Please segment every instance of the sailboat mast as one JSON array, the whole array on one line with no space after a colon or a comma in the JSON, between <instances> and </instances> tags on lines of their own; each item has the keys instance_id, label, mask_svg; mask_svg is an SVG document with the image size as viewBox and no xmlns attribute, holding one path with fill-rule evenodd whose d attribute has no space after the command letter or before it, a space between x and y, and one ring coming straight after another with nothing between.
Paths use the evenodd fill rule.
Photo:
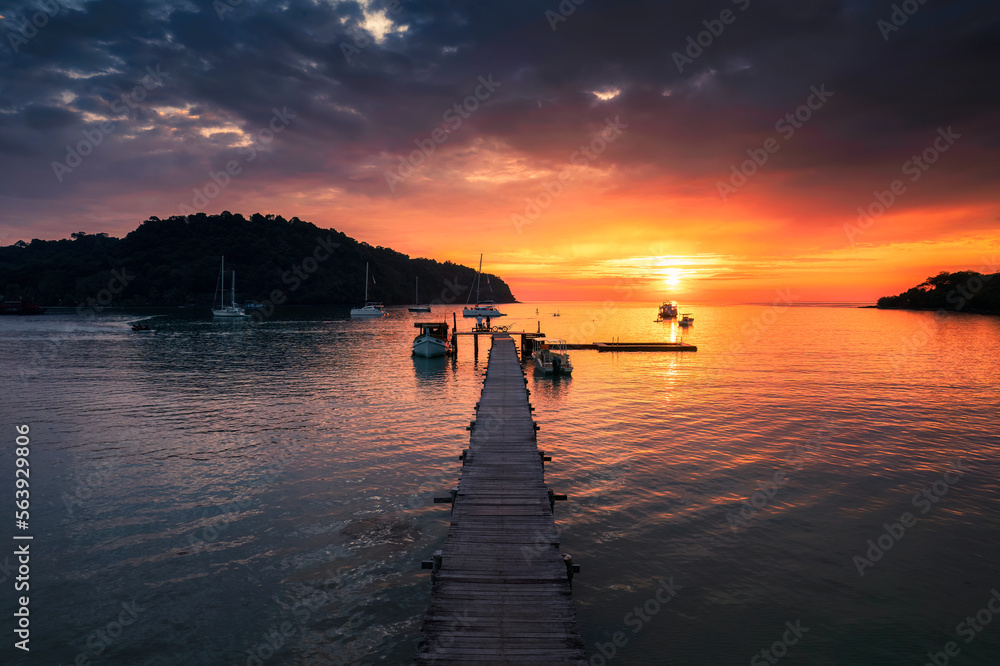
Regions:
<instances>
[{"instance_id":1,"label":"sailboat mast","mask_svg":"<svg viewBox=\"0 0 1000 666\"><path fill-rule=\"evenodd\" d=\"M220 273L221 277L220 298L220 309L224 308L224 254L221 258L221 264Z\"/></svg>"},{"instance_id":2,"label":"sailboat mast","mask_svg":"<svg viewBox=\"0 0 1000 666\"><path fill-rule=\"evenodd\" d=\"M480 256L479 268L477 272L477 277L476 284L477 292L476 305L479 306L480 292L481 275L482 257L482 252Z\"/></svg>"},{"instance_id":3,"label":"sailboat mast","mask_svg":"<svg viewBox=\"0 0 1000 666\"><path fill-rule=\"evenodd\" d=\"M232 286L231 284L232 290L232 294L231 298L232 302L232 305L235 309L235 269L233 272Z\"/></svg>"}]
</instances>

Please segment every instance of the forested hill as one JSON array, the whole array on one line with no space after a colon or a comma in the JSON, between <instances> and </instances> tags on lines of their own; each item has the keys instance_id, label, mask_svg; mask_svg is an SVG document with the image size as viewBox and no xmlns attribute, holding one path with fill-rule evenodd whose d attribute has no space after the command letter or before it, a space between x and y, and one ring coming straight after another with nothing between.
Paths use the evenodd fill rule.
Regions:
<instances>
[{"instance_id":1,"label":"forested hill","mask_svg":"<svg viewBox=\"0 0 1000 666\"><path fill-rule=\"evenodd\" d=\"M365 266L368 261L375 284L369 286L369 298L389 304L413 304L415 278L419 278L421 302L465 303L475 278L475 268L427 259L414 259L386 247L374 247L333 230L323 229L297 218L255 214L248 219L225 211L219 215L176 216L166 219L152 217L121 239L102 234L73 233L71 239L52 241L34 240L0 248L0 287L8 298L17 296L42 305L81 305L103 292L105 301L113 293L112 305L211 305L219 274L220 256L224 255L228 282L235 268L237 301L274 299L277 289L288 304L359 304L364 298ZM502 302L515 301L508 286L497 276L483 274L482 297ZM470 248L470 259L477 259L478 248Z\"/></svg>"},{"instance_id":2,"label":"forested hill","mask_svg":"<svg viewBox=\"0 0 1000 666\"><path fill-rule=\"evenodd\" d=\"M893 309L934 310L942 309L952 311L990 313L1000 314L1000 273L986 274L970 271L960 271L955 273L941 272L936 276L930 277L922 283L898 295L879 298L877 302L877 308Z\"/></svg>"}]
</instances>

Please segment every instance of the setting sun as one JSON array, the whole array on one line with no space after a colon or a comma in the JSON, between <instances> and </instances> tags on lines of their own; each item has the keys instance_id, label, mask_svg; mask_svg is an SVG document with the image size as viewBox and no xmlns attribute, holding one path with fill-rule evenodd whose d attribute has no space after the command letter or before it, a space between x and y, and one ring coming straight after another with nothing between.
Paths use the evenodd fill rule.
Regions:
<instances>
[{"instance_id":1,"label":"setting sun","mask_svg":"<svg viewBox=\"0 0 1000 666\"><path fill-rule=\"evenodd\" d=\"M672 288L678 287L681 283L681 281L685 274L685 270L675 267L671 267L664 270L664 284Z\"/></svg>"}]
</instances>

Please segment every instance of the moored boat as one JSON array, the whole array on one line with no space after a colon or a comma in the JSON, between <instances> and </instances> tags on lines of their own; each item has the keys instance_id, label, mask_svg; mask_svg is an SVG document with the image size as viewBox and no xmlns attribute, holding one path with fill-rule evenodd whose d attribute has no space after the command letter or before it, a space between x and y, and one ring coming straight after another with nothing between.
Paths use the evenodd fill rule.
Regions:
<instances>
[{"instance_id":1,"label":"moored boat","mask_svg":"<svg viewBox=\"0 0 1000 666\"><path fill-rule=\"evenodd\" d=\"M495 306L493 300L480 300L481 266L482 268L482 255L481 253L479 266L476 279L476 303L471 307L467 305L463 310L463 317L487 318L487 319L505 316L505 314L499 311Z\"/></svg>"},{"instance_id":2,"label":"moored boat","mask_svg":"<svg viewBox=\"0 0 1000 666\"><path fill-rule=\"evenodd\" d=\"M225 273L224 268L224 255L221 260L220 275L221 284L219 289L220 297L220 307L215 309L213 301L213 316L219 318L243 318L249 316L242 308L236 305L235 292L235 269L232 273L231 298L231 304L226 306L224 302L225 291L224 278Z\"/></svg>"},{"instance_id":3,"label":"moored boat","mask_svg":"<svg viewBox=\"0 0 1000 666\"><path fill-rule=\"evenodd\" d=\"M352 317L385 317L384 307L381 302L368 301L368 289L369 267L368 262L366 262L365 285L365 305L359 308L352 308L350 312Z\"/></svg>"},{"instance_id":4,"label":"moored boat","mask_svg":"<svg viewBox=\"0 0 1000 666\"><path fill-rule=\"evenodd\" d=\"M492 318L505 316L506 315L498 310L491 300L479 301L474 307L467 307L463 309L463 317L473 317Z\"/></svg>"},{"instance_id":5,"label":"moored boat","mask_svg":"<svg viewBox=\"0 0 1000 666\"><path fill-rule=\"evenodd\" d=\"M564 340L553 338L534 338L532 356L536 369L544 374L561 375L568 375L572 373L573 367L566 349L566 344Z\"/></svg>"},{"instance_id":6,"label":"moored boat","mask_svg":"<svg viewBox=\"0 0 1000 666\"><path fill-rule=\"evenodd\" d=\"M6 300L0 297L0 315L39 315L44 313L47 309L33 303L19 299L12 299Z\"/></svg>"},{"instance_id":7,"label":"moored boat","mask_svg":"<svg viewBox=\"0 0 1000 666\"><path fill-rule=\"evenodd\" d=\"M444 322L418 322L413 325L421 331L413 340L412 351L413 355L425 357L434 357L447 355L451 348L448 338L448 324Z\"/></svg>"},{"instance_id":8,"label":"moored boat","mask_svg":"<svg viewBox=\"0 0 1000 666\"><path fill-rule=\"evenodd\" d=\"M418 276L415 280L415 305L408 308L409 312L422 313L427 313L431 312L431 308L429 304L419 305L419 292L418 288L419 284L419 279Z\"/></svg>"},{"instance_id":9,"label":"moored boat","mask_svg":"<svg viewBox=\"0 0 1000 666\"><path fill-rule=\"evenodd\" d=\"M682 317L679 322L678 322L680 326L686 327L691 326L694 322L694 316L688 313L684 313Z\"/></svg>"},{"instance_id":10,"label":"moored boat","mask_svg":"<svg viewBox=\"0 0 1000 666\"><path fill-rule=\"evenodd\" d=\"M678 314L678 307L676 301L663 302L659 308L656 321L664 321L677 318Z\"/></svg>"}]
</instances>

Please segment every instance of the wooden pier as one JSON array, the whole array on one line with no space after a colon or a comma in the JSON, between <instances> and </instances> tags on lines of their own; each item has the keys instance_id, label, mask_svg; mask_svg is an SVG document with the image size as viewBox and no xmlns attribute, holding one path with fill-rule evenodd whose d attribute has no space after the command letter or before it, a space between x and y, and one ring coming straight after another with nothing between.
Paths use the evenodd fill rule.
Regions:
<instances>
[{"instance_id":1,"label":"wooden pier","mask_svg":"<svg viewBox=\"0 0 1000 666\"><path fill-rule=\"evenodd\" d=\"M561 554L553 517L554 501L566 498L552 493L544 483L543 461L548 459L536 446L536 431L523 372L511 336L495 333L493 338L484 386L471 429L470 447L462 455L463 465L459 486L447 497L434 500L452 504L451 526L444 546L426 566L433 569L431 605L425 617L416 663L420 665L439 664L516 664L521 665L586 664L584 646L578 632L570 582L575 569L569 556Z\"/></svg>"}]
</instances>

